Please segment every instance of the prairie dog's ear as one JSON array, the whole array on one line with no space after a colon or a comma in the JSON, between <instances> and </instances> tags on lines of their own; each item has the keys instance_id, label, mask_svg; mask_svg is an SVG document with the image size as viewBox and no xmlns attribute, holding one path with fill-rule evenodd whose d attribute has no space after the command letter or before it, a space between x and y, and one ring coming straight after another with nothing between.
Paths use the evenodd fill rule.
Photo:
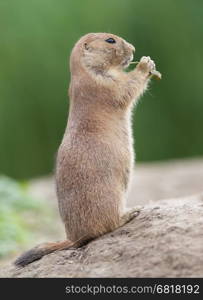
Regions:
<instances>
[{"instance_id":1,"label":"prairie dog's ear","mask_svg":"<svg viewBox=\"0 0 203 300\"><path fill-rule=\"evenodd\" d=\"M89 47L87 43L84 43L84 48L85 50L89 50Z\"/></svg>"}]
</instances>

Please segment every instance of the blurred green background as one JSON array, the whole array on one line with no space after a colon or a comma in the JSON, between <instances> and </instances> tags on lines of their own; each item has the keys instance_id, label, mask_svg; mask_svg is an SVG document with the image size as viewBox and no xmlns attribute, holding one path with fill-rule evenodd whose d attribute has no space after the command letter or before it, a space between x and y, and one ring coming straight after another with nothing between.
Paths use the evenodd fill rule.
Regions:
<instances>
[{"instance_id":1,"label":"blurred green background","mask_svg":"<svg viewBox=\"0 0 203 300\"><path fill-rule=\"evenodd\" d=\"M25 179L48 173L53 170L55 155L65 129L67 116L67 89L69 80L68 59L71 49L76 41L84 34L90 32L111 32L121 36L134 45L137 50L135 56L136 61L143 55L150 55L155 61L163 76L162 81L153 81L150 89L141 100L134 115L134 133L136 140L137 161L166 160L164 159L198 156L203 154L203 119L202 115L203 107L203 90L202 77L203 61L202 57L203 49L203 1L176 0L106 0L100 1L58 0L0 0L0 157L0 172L17 179Z\"/></svg>"}]
</instances>

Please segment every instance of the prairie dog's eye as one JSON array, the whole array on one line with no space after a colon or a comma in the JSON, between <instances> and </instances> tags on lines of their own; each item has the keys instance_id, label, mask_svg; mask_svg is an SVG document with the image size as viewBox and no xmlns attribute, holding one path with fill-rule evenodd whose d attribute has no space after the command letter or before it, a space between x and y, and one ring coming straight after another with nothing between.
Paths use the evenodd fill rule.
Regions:
<instances>
[{"instance_id":1,"label":"prairie dog's eye","mask_svg":"<svg viewBox=\"0 0 203 300\"><path fill-rule=\"evenodd\" d=\"M116 43L116 42L113 38L109 38L105 40L106 42L111 43Z\"/></svg>"}]
</instances>

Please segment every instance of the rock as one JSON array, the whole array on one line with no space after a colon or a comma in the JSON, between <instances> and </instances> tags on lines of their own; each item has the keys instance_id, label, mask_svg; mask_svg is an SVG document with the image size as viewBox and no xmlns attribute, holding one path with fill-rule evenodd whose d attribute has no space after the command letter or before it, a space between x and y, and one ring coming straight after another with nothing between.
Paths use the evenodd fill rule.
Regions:
<instances>
[{"instance_id":1,"label":"rock","mask_svg":"<svg viewBox=\"0 0 203 300\"><path fill-rule=\"evenodd\" d=\"M142 208L140 214L129 223L124 226L93 241L80 249L60 251L56 253L49 254L40 260L33 263L23 268L17 268L11 264L3 268L0 272L0 277L203 277L203 201L203 192L202 194L178 198L174 198L151 203Z\"/></svg>"}]
</instances>

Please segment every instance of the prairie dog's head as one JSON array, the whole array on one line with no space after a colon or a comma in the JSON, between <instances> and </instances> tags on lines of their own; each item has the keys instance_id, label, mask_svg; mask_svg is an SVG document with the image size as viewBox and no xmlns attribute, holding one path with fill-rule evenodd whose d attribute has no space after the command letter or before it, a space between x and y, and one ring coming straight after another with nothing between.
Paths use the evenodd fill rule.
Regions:
<instances>
[{"instance_id":1,"label":"prairie dog's head","mask_svg":"<svg viewBox=\"0 0 203 300\"><path fill-rule=\"evenodd\" d=\"M73 49L71 55L70 62L71 72L75 72L82 67L94 70L96 72L101 72L106 71L113 68L118 68L123 69L129 65L133 58L133 53L136 49L130 44L123 39L115 35L108 33L89 33L81 38L76 44Z\"/></svg>"}]
</instances>

